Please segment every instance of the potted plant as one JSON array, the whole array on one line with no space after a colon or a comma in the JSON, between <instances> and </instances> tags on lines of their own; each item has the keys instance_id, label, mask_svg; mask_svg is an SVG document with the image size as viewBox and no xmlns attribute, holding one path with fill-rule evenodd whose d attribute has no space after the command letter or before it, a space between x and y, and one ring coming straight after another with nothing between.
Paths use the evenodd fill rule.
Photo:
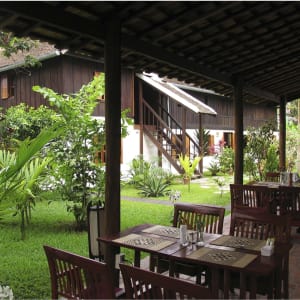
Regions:
<instances>
[{"instance_id":1,"label":"potted plant","mask_svg":"<svg viewBox=\"0 0 300 300\"><path fill-rule=\"evenodd\" d=\"M198 156L196 157L192 160L190 160L189 156L181 154L180 153L179 160L180 164L183 170L183 180L184 184L188 184L190 190L190 181L200 160L201 160L201 157Z\"/></svg>"}]
</instances>

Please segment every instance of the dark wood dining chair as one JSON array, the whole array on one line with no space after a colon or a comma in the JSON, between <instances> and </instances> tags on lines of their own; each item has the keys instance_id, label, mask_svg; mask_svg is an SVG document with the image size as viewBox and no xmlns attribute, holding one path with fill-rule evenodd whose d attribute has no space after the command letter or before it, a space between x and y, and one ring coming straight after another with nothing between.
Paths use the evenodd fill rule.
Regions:
<instances>
[{"instance_id":1,"label":"dark wood dining chair","mask_svg":"<svg viewBox=\"0 0 300 300\"><path fill-rule=\"evenodd\" d=\"M265 177L265 181L268 182L280 182L280 172L266 172Z\"/></svg>"},{"instance_id":2,"label":"dark wood dining chair","mask_svg":"<svg viewBox=\"0 0 300 300\"><path fill-rule=\"evenodd\" d=\"M187 225L187 229L192 230L196 230L198 222L202 222L204 232L209 233L222 234L223 230L224 219L225 213L225 209L221 207L200 205L194 204L180 203L176 203L174 206L173 227L180 227L180 225ZM196 276L196 282L201 284L201 275L206 275L205 268L201 268L191 264L183 263L176 262L174 266L175 275L184 274L190 276ZM153 257L153 256L149 259L151 260L156 258L156 262L153 264L157 266L157 272L161 273L167 270L169 266L169 262L159 257ZM151 267L151 261L150 264Z\"/></svg>"},{"instance_id":3,"label":"dark wood dining chair","mask_svg":"<svg viewBox=\"0 0 300 300\"><path fill-rule=\"evenodd\" d=\"M261 240L266 240L269 238L275 238L275 251L279 254L282 263L281 268L282 272L281 281L283 285L283 296L288 300L289 264L289 251L291 247L291 216L287 214L280 216L266 212L259 212L249 208L237 208L232 211L232 214L230 228L230 235L238 237L258 239ZM263 278L259 282L262 289L265 292L264 288L267 287Z\"/></svg>"},{"instance_id":4,"label":"dark wood dining chair","mask_svg":"<svg viewBox=\"0 0 300 300\"><path fill-rule=\"evenodd\" d=\"M213 297L211 290L207 287L204 287L188 281L168 276L143 269L123 264L120 264L120 268L123 278L126 296L127 299L212 299Z\"/></svg>"},{"instance_id":5,"label":"dark wood dining chair","mask_svg":"<svg viewBox=\"0 0 300 300\"><path fill-rule=\"evenodd\" d=\"M272 205L273 207L273 193L271 189L265 186L259 186L248 184L230 184L231 208L231 212L236 208L253 208L258 209L255 211L262 211L269 212L273 210Z\"/></svg>"},{"instance_id":6,"label":"dark wood dining chair","mask_svg":"<svg viewBox=\"0 0 300 300\"><path fill-rule=\"evenodd\" d=\"M292 186L279 186L279 197L278 195L279 203L279 210L281 215L284 214L290 214L291 216L291 225L294 226L300 227L300 187Z\"/></svg>"},{"instance_id":7,"label":"dark wood dining chair","mask_svg":"<svg viewBox=\"0 0 300 300\"><path fill-rule=\"evenodd\" d=\"M50 274L52 299L64 298L69 299L114 299L119 297L124 294L124 289L113 288L113 279L108 267L105 263L101 262L66 251L48 246L49 245L43 245L48 262Z\"/></svg>"}]
</instances>

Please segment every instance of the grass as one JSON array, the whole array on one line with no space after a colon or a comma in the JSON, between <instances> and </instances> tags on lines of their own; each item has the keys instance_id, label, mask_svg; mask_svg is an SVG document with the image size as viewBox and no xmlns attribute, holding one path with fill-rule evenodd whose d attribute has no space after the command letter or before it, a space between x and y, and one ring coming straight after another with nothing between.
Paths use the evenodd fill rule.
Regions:
<instances>
[{"instance_id":1,"label":"grass","mask_svg":"<svg viewBox=\"0 0 300 300\"><path fill-rule=\"evenodd\" d=\"M0 223L0 234L1 238L0 249L0 285L9 285L12 289L16 299L50 299L50 283L48 266L42 246L45 244L71 251L81 255L88 256L88 245L87 232L78 232L74 230L74 216L66 211L65 203L60 201L53 201L49 206L46 201L38 203L32 214L32 218L31 223L27 229L27 238L23 241L20 240L20 236L19 221L18 217L6 216ZM127 201L121 200L121 227L124 229L142 223L147 223L169 225L170 223L173 209L171 205L154 204L143 202ZM188 192L187 187L181 184L172 185L172 190L180 190L182 194L180 202L189 202L207 204L225 205L229 203L229 193L225 193L221 198L215 186L211 188L202 187L198 184L192 183L190 192ZM122 189L122 196L139 197L136 191L131 187L126 187ZM132 256L132 252L127 249L121 249L129 260ZM168 197L159 198L169 204Z\"/></svg>"}]
</instances>

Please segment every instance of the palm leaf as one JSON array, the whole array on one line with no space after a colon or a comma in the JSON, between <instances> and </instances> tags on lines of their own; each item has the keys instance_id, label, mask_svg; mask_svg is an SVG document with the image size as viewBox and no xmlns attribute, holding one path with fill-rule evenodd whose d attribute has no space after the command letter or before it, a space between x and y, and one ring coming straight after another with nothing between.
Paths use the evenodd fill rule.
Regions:
<instances>
[{"instance_id":1,"label":"palm leaf","mask_svg":"<svg viewBox=\"0 0 300 300\"><path fill-rule=\"evenodd\" d=\"M29 160L37 153L43 148L43 146L53 139L59 136L63 132L64 128L49 128L51 129L42 130L40 134L36 138L31 140L27 139L19 143L18 149L16 153L16 159L14 164L7 166L9 167L0 173L0 185L4 184L8 180L16 175Z\"/></svg>"}]
</instances>

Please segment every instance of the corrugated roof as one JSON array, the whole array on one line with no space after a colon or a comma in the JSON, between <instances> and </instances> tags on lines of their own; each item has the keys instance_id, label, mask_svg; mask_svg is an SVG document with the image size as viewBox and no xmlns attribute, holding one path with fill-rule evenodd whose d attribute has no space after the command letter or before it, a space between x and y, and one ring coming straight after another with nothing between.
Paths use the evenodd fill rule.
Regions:
<instances>
[{"instance_id":1,"label":"corrugated roof","mask_svg":"<svg viewBox=\"0 0 300 300\"><path fill-rule=\"evenodd\" d=\"M196 98L190 95L174 85L174 84L165 80L162 80L158 77L149 75L137 74L138 77L149 84L173 99L196 113L209 114L215 115L217 114L215 110L207 105Z\"/></svg>"}]
</instances>

